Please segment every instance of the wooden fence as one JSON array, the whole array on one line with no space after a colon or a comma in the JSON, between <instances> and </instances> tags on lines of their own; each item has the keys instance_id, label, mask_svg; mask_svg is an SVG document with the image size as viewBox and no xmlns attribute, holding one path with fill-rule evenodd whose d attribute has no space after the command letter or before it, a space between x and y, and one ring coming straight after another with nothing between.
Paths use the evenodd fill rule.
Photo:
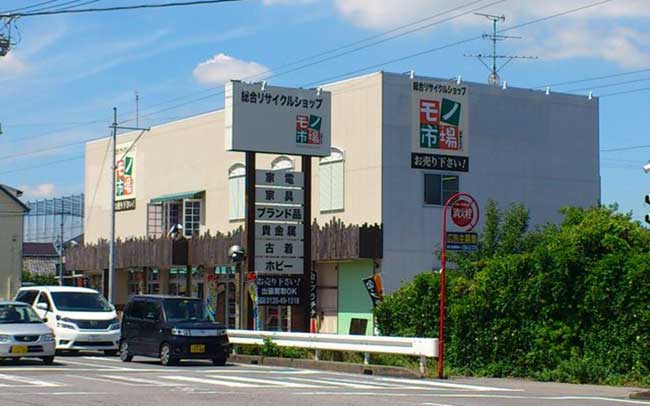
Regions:
<instances>
[{"instance_id":1,"label":"wooden fence","mask_svg":"<svg viewBox=\"0 0 650 406\"><path fill-rule=\"evenodd\" d=\"M115 265L117 269L149 267L167 269L177 266L198 266L211 267L230 263L228 248L233 245L244 245L244 233L241 228L227 234L221 233L214 235L208 234L187 240L157 239L142 238L123 241L117 239L115 247ZM381 225L347 225L335 219L320 227L315 221L312 226L312 257L314 261L342 260L363 258L380 259L383 255L383 229ZM68 248L66 252L66 269L80 271L98 270L108 269L108 242L103 240L95 244L89 244Z\"/></svg>"}]
</instances>

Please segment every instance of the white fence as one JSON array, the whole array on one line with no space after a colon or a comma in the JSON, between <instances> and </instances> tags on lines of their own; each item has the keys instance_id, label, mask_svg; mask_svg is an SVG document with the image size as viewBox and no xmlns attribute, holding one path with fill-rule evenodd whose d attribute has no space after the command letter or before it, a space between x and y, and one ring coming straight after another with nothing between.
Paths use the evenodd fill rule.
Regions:
<instances>
[{"instance_id":1,"label":"white fence","mask_svg":"<svg viewBox=\"0 0 650 406\"><path fill-rule=\"evenodd\" d=\"M365 358L367 362L369 353L397 354L401 355L418 356L420 360L420 369L423 373L426 366L426 358L434 358L438 356L438 339L422 338L390 337L325 334L297 333L241 330L227 330L228 336L231 344L252 345L263 345L265 338L269 338L277 345L281 347L295 347L315 350L317 360L321 350L344 351L361 352L366 354Z\"/></svg>"}]
</instances>

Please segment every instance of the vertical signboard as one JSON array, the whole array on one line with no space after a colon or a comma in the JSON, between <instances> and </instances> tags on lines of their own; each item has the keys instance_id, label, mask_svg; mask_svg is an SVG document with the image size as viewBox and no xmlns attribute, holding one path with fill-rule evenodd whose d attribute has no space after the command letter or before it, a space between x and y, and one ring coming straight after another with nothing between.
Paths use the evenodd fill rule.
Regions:
<instances>
[{"instance_id":1,"label":"vertical signboard","mask_svg":"<svg viewBox=\"0 0 650 406\"><path fill-rule=\"evenodd\" d=\"M116 158L115 210L118 211L135 210L136 184L136 174L135 170L136 150L135 146L129 150L132 143L126 143L116 145Z\"/></svg>"},{"instance_id":2,"label":"vertical signboard","mask_svg":"<svg viewBox=\"0 0 650 406\"><path fill-rule=\"evenodd\" d=\"M302 173L287 171L257 170L255 176L256 181L255 196L255 271L258 276L258 305L301 305L303 282L305 249L304 244L304 178Z\"/></svg>"},{"instance_id":3,"label":"vertical signboard","mask_svg":"<svg viewBox=\"0 0 650 406\"><path fill-rule=\"evenodd\" d=\"M466 172L469 170L468 91L467 86L445 81L427 81L413 80L412 85L412 163L413 168Z\"/></svg>"},{"instance_id":4,"label":"vertical signboard","mask_svg":"<svg viewBox=\"0 0 650 406\"><path fill-rule=\"evenodd\" d=\"M225 116L226 150L256 152L325 157L330 155L331 141L331 93L314 89L304 89L269 86L264 87L260 84L252 84L235 81L231 81L226 84L225 97Z\"/></svg>"}]
</instances>

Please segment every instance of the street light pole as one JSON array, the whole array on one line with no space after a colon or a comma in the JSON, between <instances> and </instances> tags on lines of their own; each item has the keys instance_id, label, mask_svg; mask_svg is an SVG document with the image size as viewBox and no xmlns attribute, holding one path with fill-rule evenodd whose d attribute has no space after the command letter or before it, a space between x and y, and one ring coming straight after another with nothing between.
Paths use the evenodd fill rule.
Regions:
<instances>
[{"instance_id":1,"label":"street light pole","mask_svg":"<svg viewBox=\"0 0 650 406\"><path fill-rule=\"evenodd\" d=\"M115 195L116 169L116 149L117 127L117 110L114 106L113 110L114 114L114 118L112 126L112 146L110 196L110 235L109 248L108 295L108 300L112 305L114 302L114 283L115 261Z\"/></svg>"}]
</instances>

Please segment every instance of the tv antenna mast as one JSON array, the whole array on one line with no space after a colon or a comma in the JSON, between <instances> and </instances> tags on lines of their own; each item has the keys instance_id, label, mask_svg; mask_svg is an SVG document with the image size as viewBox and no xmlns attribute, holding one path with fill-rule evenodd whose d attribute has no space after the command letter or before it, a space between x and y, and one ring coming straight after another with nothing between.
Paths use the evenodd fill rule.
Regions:
<instances>
[{"instance_id":1,"label":"tv antenna mast","mask_svg":"<svg viewBox=\"0 0 650 406\"><path fill-rule=\"evenodd\" d=\"M516 59L538 59L537 57L531 56L514 56L497 54L497 43L500 41L504 41L510 39L520 39L523 37L515 36L510 36L498 34L497 25L498 22L504 22L506 18L504 15L499 16L495 15L479 13L474 13L477 15L482 16L492 21L493 30L491 35L486 33L482 35L483 39L489 39L492 43L492 54L465 54L466 57L473 57L480 61L490 72L488 79L488 84L495 86L500 85L501 81L498 73L507 65L512 61ZM497 67L497 60L502 59L507 60L499 67ZM491 60L492 64L490 66L483 60L486 59Z\"/></svg>"}]
</instances>

